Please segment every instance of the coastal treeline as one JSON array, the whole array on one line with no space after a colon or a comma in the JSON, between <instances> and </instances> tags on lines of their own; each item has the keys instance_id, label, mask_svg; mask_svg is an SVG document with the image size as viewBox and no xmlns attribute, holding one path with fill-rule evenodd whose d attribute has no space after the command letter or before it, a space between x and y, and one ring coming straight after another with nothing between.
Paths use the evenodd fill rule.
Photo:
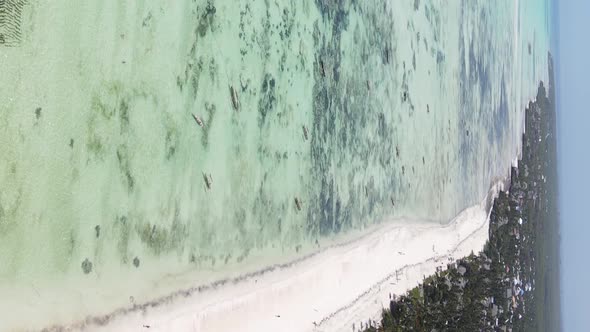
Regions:
<instances>
[{"instance_id":1,"label":"coastal treeline","mask_svg":"<svg viewBox=\"0 0 590 332\"><path fill-rule=\"evenodd\" d=\"M557 222L556 189L555 116L553 86L547 90L541 81L535 102L529 103L526 112L526 130L523 136L523 152L517 168L512 167L509 190L501 192L494 201L490 215L489 239L481 253L471 255L448 264L446 270L440 270L425 279L422 284L400 297L390 299L389 308L383 308L381 322L369 322L360 328L366 331L511 331L548 330L559 326L559 315L549 312L559 307L558 260L558 250L559 236ZM550 79L553 83L552 62L550 58Z\"/></svg>"}]
</instances>

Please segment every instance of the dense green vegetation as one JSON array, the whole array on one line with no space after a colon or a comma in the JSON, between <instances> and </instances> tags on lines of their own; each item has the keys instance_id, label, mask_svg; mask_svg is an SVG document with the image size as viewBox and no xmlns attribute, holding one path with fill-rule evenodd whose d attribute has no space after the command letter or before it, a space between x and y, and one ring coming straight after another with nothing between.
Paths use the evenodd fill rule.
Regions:
<instances>
[{"instance_id":1,"label":"dense green vegetation","mask_svg":"<svg viewBox=\"0 0 590 332\"><path fill-rule=\"evenodd\" d=\"M538 90L536 101L530 103L526 111L526 132L523 136L523 146L522 157L517 168L512 168L509 192L501 192L494 202L490 215L489 241L481 253L468 256L448 265L447 269L425 279L423 283L403 296L390 300L390 308L384 309L379 327L369 327L366 331L531 331L558 331L560 326L559 307L558 257L559 233L557 221L556 188L557 188L554 91L551 85L548 92L542 82ZM553 83L552 62L550 58L550 79Z\"/></svg>"}]
</instances>

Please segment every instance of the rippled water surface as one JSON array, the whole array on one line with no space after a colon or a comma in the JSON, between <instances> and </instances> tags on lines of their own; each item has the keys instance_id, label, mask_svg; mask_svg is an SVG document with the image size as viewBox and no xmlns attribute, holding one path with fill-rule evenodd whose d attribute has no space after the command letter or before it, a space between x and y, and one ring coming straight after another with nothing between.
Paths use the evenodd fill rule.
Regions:
<instances>
[{"instance_id":1,"label":"rippled water surface","mask_svg":"<svg viewBox=\"0 0 590 332\"><path fill-rule=\"evenodd\" d=\"M503 176L517 152L522 127L524 103L533 96L539 80L546 79L550 24L547 4L542 1L226 1L10 1L0 2L0 83L0 291L19 285L32 294L30 303L42 311L56 285L82 285L72 293L89 295L93 302L75 313L81 315L127 301L130 294L116 292L112 281L123 279L140 284L188 271L225 271L262 257L296 255L315 250L335 235L357 231L384 220L402 217L446 223L463 209L481 200L496 177ZM136 298L150 298L150 294L137 291ZM177 283L192 285L194 280Z\"/></svg>"}]
</instances>

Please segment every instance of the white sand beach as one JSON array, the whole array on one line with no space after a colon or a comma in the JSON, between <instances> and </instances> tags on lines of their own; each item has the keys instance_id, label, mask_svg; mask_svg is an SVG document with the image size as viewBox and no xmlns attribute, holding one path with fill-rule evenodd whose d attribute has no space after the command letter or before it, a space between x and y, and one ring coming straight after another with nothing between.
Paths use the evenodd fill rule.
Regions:
<instances>
[{"instance_id":1,"label":"white sand beach","mask_svg":"<svg viewBox=\"0 0 590 332\"><path fill-rule=\"evenodd\" d=\"M445 269L449 261L481 251L488 238L487 198L479 204L464 210L450 224L437 226L429 223L407 220L387 223L358 240L339 246L333 246L312 257L292 266L196 295L153 309L148 309L119 317L96 330L135 330L147 326L154 331L337 331L357 329L369 320L379 321L380 310L389 305L388 299L391 294L399 295L416 286L426 276L435 272L438 266ZM500 183L490 192L493 196L504 185Z\"/></svg>"},{"instance_id":2,"label":"white sand beach","mask_svg":"<svg viewBox=\"0 0 590 332\"><path fill-rule=\"evenodd\" d=\"M488 238L488 221L490 201L504 185L500 180L481 203L463 211L448 225L436 225L431 222L404 219L385 222L353 240L341 239L321 250L290 262L283 260L282 264L263 268L252 266L250 270L243 268L230 279L214 279L228 276L227 271L206 276L188 273L184 275L169 276L152 283L130 283L131 276L119 273L123 280L100 280L98 284L87 283L83 284L76 280L47 287L17 287L0 289L11 301L0 300L0 311L15 313L2 319L2 327L8 330L17 330L23 327L22 315L29 311L36 314L25 326L32 329L102 331L135 331L149 328L154 331L336 331L358 329L361 323L370 320L378 321L381 309L388 306L389 296L403 294L420 283L424 277L435 272L438 267L445 269L450 261L481 251ZM147 295L130 300L126 305L112 311L117 292ZM110 282L110 293L105 293L106 283ZM88 312L99 313L95 315L83 316ZM52 300L56 307L49 310L50 305ZM154 294L161 295L156 298L149 298Z\"/></svg>"}]
</instances>

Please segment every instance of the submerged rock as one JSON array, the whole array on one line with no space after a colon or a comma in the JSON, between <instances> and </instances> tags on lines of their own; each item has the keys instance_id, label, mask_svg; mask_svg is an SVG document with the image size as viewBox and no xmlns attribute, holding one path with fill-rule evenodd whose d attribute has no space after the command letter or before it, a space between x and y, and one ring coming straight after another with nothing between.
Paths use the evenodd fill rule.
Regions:
<instances>
[{"instance_id":1,"label":"submerged rock","mask_svg":"<svg viewBox=\"0 0 590 332\"><path fill-rule=\"evenodd\" d=\"M81 267L84 273L84 274L88 274L92 271L93 265L94 264L87 259L89 258L87 258L82 262Z\"/></svg>"}]
</instances>

